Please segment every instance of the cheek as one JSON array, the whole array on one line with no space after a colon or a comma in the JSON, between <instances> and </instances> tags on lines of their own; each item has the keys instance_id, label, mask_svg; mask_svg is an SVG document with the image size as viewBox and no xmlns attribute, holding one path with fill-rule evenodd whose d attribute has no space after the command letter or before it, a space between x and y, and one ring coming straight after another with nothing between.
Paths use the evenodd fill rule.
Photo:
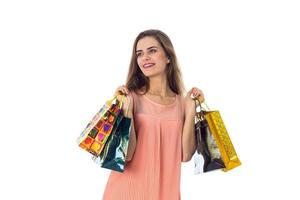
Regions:
<instances>
[{"instance_id":1,"label":"cheek","mask_svg":"<svg viewBox=\"0 0 300 200\"><path fill-rule=\"evenodd\" d=\"M139 58L137 58L137 63L140 68L141 66L141 59Z\"/></svg>"},{"instance_id":2,"label":"cheek","mask_svg":"<svg viewBox=\"0 0 300 200\"><path fill-rule=\"evenodd\" d=\"M160 53L156 55L156 59L160 61L160 62L164 62L165 60L166 59L164 54Z\"/></svg>"}]
</instances>

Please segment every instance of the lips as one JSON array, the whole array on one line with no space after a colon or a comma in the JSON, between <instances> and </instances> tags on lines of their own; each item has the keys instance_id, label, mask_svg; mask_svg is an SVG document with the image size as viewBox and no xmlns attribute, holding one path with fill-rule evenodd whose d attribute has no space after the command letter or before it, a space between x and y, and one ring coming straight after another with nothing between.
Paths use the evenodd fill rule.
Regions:
<instances>
[{"instance_id":1,"label":"lips","mask_svg":"<svg viewBox=\"0 0 300 200\"><path fill-rule=\"evenodd\" d=\"M142 66L145 68L149 68L155 65L155 63L146 63Z\"/></svg>"}]
</instances>

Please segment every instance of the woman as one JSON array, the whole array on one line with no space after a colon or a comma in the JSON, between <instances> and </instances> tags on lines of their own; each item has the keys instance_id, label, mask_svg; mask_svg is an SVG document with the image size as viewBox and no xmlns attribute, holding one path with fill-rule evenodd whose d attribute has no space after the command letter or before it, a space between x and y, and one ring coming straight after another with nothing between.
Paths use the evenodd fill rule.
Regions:
<instances>
[{"instance_id":1,"label":"woman","mask_svg":"<svg viewBox=\"0 0 300 200\"><path fill-rule=\"evenodd\" d=\"M130 66L126 84L117 88L115 93L121 101L121 94L126 96L123 106L124 113L132 119L132 125L125 171L121 173L115 171L111 171L104 193L103 200L176 200L180 199L180 178L181 162L186 162L191 159L196 149L194 130L195 102L194 98L198 98L202 103L204 100L204 96L201 90L194 87L183 97L184 86L182 81L181 74L173 46L168 36L160 30L146 30L138 35L134 43Z\"/></svg>"}]
</instances>

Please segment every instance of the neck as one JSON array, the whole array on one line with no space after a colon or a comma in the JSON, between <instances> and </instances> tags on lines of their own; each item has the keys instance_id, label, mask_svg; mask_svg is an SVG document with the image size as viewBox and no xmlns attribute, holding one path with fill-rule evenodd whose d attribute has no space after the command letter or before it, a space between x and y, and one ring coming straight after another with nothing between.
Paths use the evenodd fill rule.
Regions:
<instances>
[{"instance_id":1,"label":"neck","mask_svg":"<svg viewBox=\"0 0 300 200\"><path fill-rule=\"evenodd\" d=\"M148 90L147 94L154 95L162 97L165 97L172 96L173 92L171 90L168 86L166 78L166 76L158 76L156 77L151 77L150 79L149 86L150 84L149 92Z\"/></svg>"}]
</instances>

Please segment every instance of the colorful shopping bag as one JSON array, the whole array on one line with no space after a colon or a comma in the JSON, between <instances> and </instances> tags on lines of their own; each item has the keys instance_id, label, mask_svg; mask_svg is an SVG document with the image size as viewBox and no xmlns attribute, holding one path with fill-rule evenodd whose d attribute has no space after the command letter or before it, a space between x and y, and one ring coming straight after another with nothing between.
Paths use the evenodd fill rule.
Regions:
<instances>
[{"instance_id":1,"label":"colorful shopping bag","mask_svg":"<svg viewBox=\"0 0 300 200\"><path fill-rule=\"evenodd\" d=\"M125 169L127 153L128 149L131 130L131 123L132 119L125 116L122 110L118 116L117 117L115 124L111 133L106 142L102 151L99 156L93 156L92 158L100 167L120 172L124 172ZM127 111L125 112L128 112L128 108Z\"/></svg>"},{"instance_id":2,"label":"colorful shopping bag","mask_svg":"<svg viewBox=\"0 0 300 200\"><path fill-rule=\"evenodd\" d=\"M103 150L99 156L98 157L94 156L93 159L97 164L103 168L105 168L120 172L124 172L126 163L126 160L129 142L131 130L131 123L132 119L124 116L122 112L118 117L116 124L118 124L119 125L115 126L110 136L107 141Z\"/></svg>"},{"instance_id":3,"label":"colorful shopping bag","mask_svg":"<svg viewBox=\"0 0 300 200\"><path fill-rule=\"evenodd\" d=\"M78 138L77 141L80 147L89 152L95 156L99 156L103 149L105 144L113 129L115 123L118 116L122 110L122 101L118 101L117 96L114 96L112 99L108 100L87 125Z\"/></svg>"},{"instance_id":4,"label":"colorful shopping bag","mask_svg":"<svg viewBox=\"0 0 300 200\"><path fill-rule=\"evenodd\" d=\"M209 110L208 106L205 104L208 109L206 111L201 105L198 99L194 99L199 102L200 112L196 112L196 118L195 131L197 143L197 150L194 157L195 165L195 174L199 173L199 154L203 155L204 161L203 168L203 172L205 172L217 169L221 169L224 171L228 171L232 169L241 165L241 163L237 155L226 128L219 111L213 111Z\"/></svg>"}]
</instances>

